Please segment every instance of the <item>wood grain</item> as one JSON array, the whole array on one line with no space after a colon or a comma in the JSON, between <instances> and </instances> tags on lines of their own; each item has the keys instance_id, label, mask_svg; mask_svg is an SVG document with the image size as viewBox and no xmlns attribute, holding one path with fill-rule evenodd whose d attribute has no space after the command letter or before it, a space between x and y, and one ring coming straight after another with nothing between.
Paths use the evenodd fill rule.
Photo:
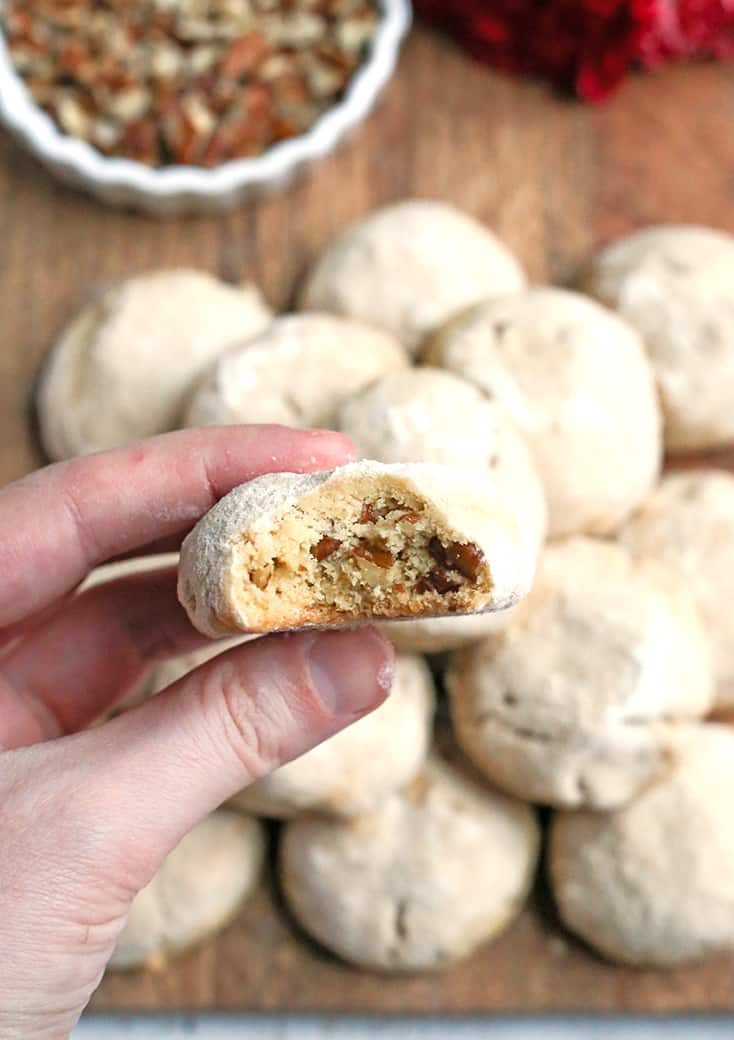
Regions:
<instances>
[{"instance_id":1,"label":"wood grain","mask_svg":"<svg viewBox=\"0 0 734 1040\"><path fill-rule=\"evenodd\" d=\"M646 223L690 221L734 229L734 69L713 66L681 67L656 75L633 78L607 107L594 109L556 98L540 86L510 82L470 62L449 43L421 29L408 42L398 74L377 114L350 144L287 195L222 218L165 221L110 211L57 184L7 140L0 140L0 315L0 482L13 480L40 462L27 423L30 388L42 356L67 317L94 283L150 267L189 265L214 271L230 280L255 278L276 307L286 307L309 259L346 223L386 202L410 195L447 199L487 222L520 256L535 281L567 281L596 245ZM303 939L283 912L270 879L236 922L214 941L175 962L165 973L108 976L93 1001L95 1009L298 1009L421 1012L734 1009L734 958L665 973L611 968L560 931L544 890L504 937L452 971L427 979L387 979L345 968Z\"/></svg>"}]
</instances>

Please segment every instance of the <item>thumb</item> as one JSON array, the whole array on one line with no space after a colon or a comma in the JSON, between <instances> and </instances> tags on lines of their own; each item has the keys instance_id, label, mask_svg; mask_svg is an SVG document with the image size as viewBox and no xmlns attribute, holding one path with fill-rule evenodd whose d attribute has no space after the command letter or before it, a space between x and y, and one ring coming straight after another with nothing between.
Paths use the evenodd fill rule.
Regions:
<instances>
[{"instance_id":1,"label":"thumb","mask_svg":"<svg viewBox=\"0 0 734 1040\"><path fill-rule=\"evenodd\" d=\"M394 656L391 646L374 627L358 631L314 633L266 638L234 649L194 671L144 705L93 730L4 753L0 759L0 917L5 956L0 981L0 1036L65 1035L98 983L135 894L148 882L169 852L199 820L255 778L297 756L381 704L392 683Z\"/></svg>"},{"instance_id":2,"label":"thumb","mask_svg":"<svg viewBox=\"0 0 734 1040\"><path fill-rule=\"evenodd\" d=\"M170 850L203 817L248 784L303 753L380 705L388 694L394 673L394 650L375 627L358 630L275 636L239 646L207 663L144 704L98 728L65 740L76 800L93 861L115 873L109 880L133 893L146 884ZM85 784L80 776L80 762L89 782Z\"/></svg>"}]
</instances>

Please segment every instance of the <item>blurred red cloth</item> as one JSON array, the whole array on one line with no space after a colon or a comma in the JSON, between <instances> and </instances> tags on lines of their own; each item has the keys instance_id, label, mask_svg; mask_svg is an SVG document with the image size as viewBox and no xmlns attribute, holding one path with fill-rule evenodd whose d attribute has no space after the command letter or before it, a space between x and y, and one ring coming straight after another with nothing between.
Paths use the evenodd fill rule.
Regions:
<instances>
[{"instance_id":1,"label":"blurred red cloth","mask_svg":"<svg viewBox=\"0 0 734 1040\"><path fill-rule=\"evenodd\" d=\"M413 0L417 13L455 36L476 58L510 73L539 76L590 101L601 101L614 91L630 67L637 64L655 65L674 57L702 54L725 58L734 56L734 0Z\"/></svg>"}]
</instances>

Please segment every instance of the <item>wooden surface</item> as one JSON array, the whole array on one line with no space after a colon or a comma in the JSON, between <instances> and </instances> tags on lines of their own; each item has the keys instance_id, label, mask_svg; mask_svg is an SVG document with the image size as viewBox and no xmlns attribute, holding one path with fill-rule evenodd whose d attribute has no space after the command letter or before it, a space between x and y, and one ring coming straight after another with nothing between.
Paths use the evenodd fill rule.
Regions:
<instances>
[{"instance_id":1,"label":"wooden surface","mask_svg":"<svg viewBox=\"0 0 734 1040\"><path fill-rule=\"evenodd\" d=\"M26 418L29 391L42 354L83 293L96 281L167 264L205 267L229 279L255 278L276 307L285 307L308 260L346 223L381 204L409 195L447 199L487 222L517 252L536 281L567 281L594 246L646 223L682 221L708 223L734 232L734 70L701 65L633 79L606 108L593 109L555 99L541 87L510 82L471 64L450 45L421 30L408 42L398 75L379 111L351 144L288 195L221 219L157 220L109 211L56 184L6 140L0 140L0 311L0 481L12 480L38 463ZM217 939L158 975L109 976L94 999L95 1009L126 1008L444 1011L593 1009L620 1010L734 1009L734 958L671 973L613 969L561 932L543 892L502 939L445 975L420 979L387 979L349 970L304 941L282 911L269 880L235 924Z\"/></svg>"}]
</instances>

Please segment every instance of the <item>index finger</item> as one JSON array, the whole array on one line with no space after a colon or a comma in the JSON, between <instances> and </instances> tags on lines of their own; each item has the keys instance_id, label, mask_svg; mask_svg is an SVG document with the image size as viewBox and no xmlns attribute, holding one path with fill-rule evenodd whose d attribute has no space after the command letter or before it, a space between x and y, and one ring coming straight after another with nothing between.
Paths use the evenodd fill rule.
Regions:
<instances>
[{"instance_id":1,"label":"index finger","mask_svg":"<svg viewBox=\"0 0 734 1040\"><path fill-rule=\"evenodd\" d=\"M264 473L278 471L302 472L331 468L353 458L351 443L340 434L320 431L298 431L278 426L233 426L188 430L167 434L124 449L73 459L35 472L0 491L0 626L11 624L39 610L76 586L95 565L136 548L189 530L205 512L234 487Z\"/></svg>"}]
</instances>

